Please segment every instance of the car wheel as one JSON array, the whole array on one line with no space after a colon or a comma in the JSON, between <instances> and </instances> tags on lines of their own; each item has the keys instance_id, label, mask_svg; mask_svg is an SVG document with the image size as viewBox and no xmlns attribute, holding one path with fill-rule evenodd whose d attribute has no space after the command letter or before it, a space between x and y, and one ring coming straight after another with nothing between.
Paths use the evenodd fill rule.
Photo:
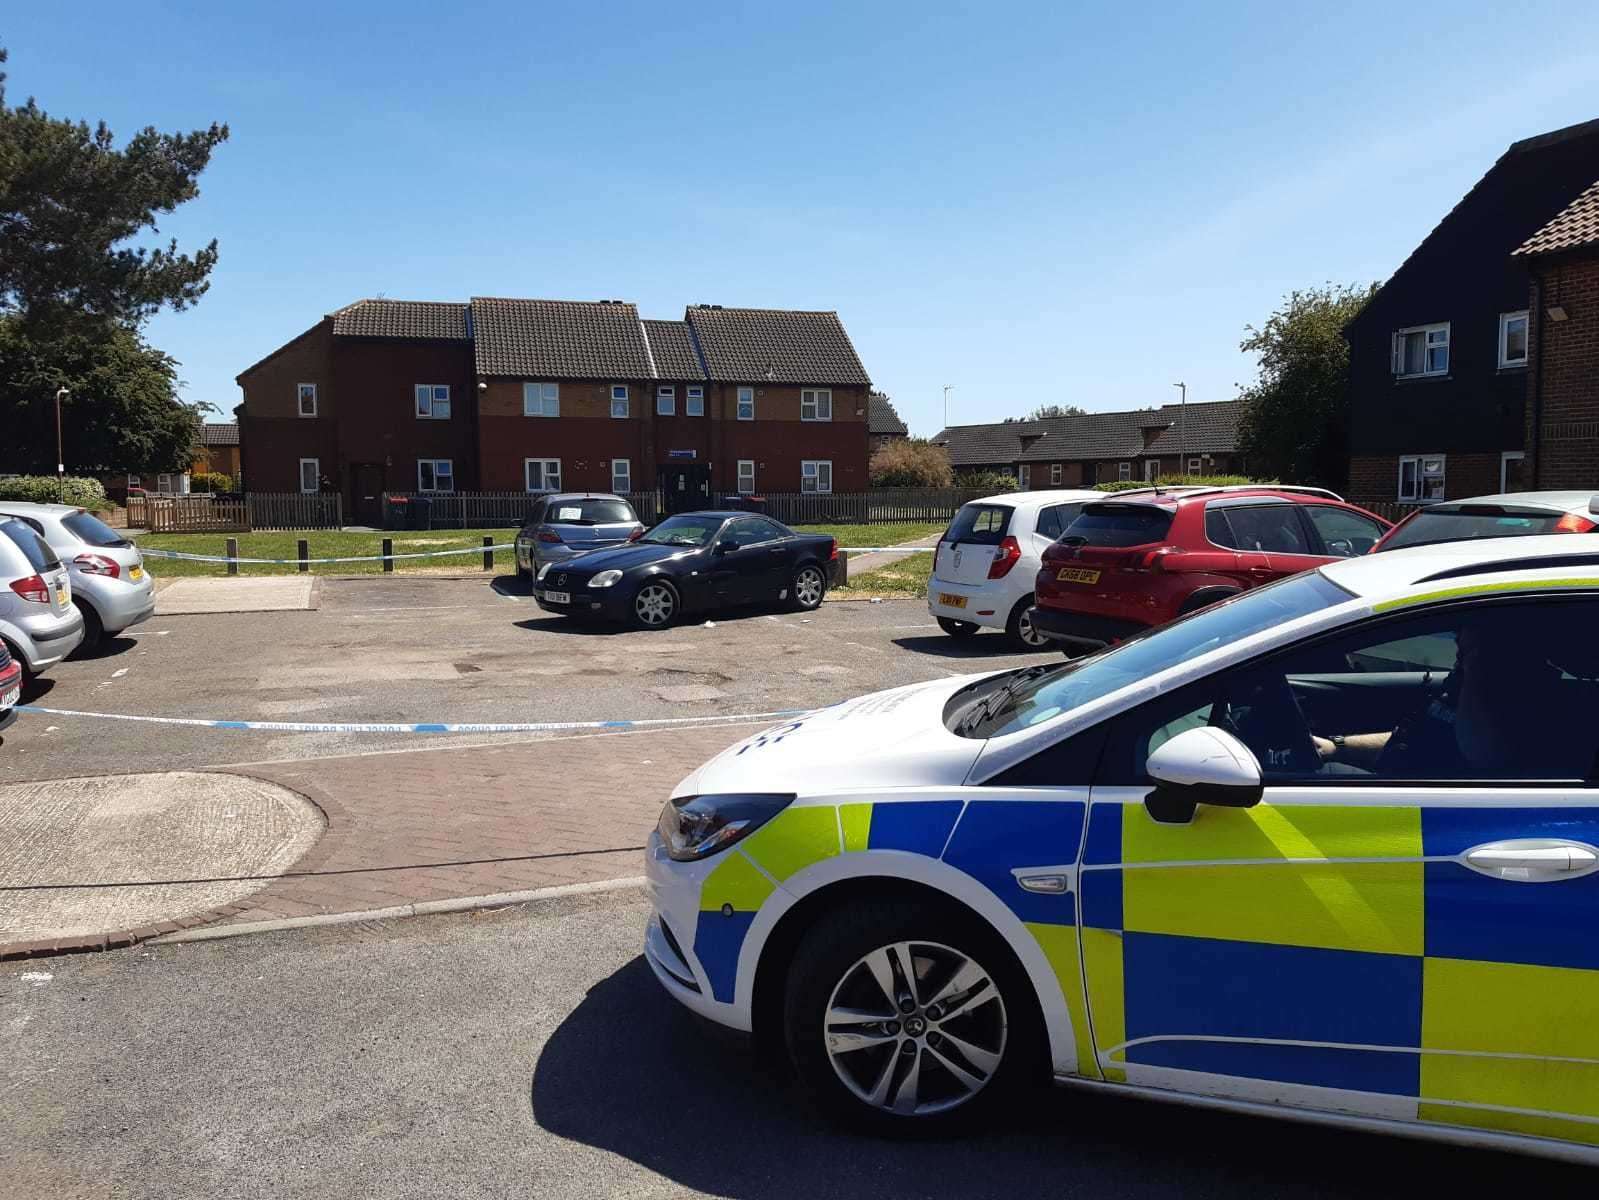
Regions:
<instances>
[{"instance_id":1,"label":"car wheel","mask_svg":"<svg viewBox=\"0 0 1599 1200\"><path fill-rule=\"evenodd\" d=\"M1053 642L1033 626L1029 611L1033 605L1035 599L1031 594L1022 598L1013 609L1008 619L1006 632L1012 643L1020 648L1028 650L1038 650L1050 648Z\"/></svg>"},{"instance_id":2,"label":"car wheel","mask_svg":"<svg viewBox=\"0 0 1599 1200\"><path fill-rule=\"evenodd\" d=\"M103 623L91 606L74 598L74 606L79 610L84 622L84 635L74 654L79 655L94 651L99 645L104 636Z\"/></svg>"},{"instance_id":3,"label":"car wheel","mask_svg":"<svg viewBox=\"0 0 1599 1200\"><path fill-rule=\"evenodd\" d=\"M1035 996L1009 949L983 923L956 907L915 901L853 903L824 917L802 940L786 979L785 1037L796 1072L823 1111L849 1128L899 1135L924 1135L978 1123L1025 1084L1040 1077L1046 1062Z\"/></svg>"},{"instance_id":4,"label":"car wheel","mask_svg":"<svg viewBox=\"0 0 1599 1200\"><path fill-rule=\"evenodd\" d=\"M959 639L963 639L971 637L978 633L980 628L976 623L960 621L944 617L936 617L938 626L949 636Z\"/></svg>"},{"instance_id":5,"label":"car wheel","mask_svg":"<svg viewBox=\"0 0 1599 1200\"><path fill-rule=\"evenodd\" d=\"M813 564L806 564L797 570L792 581L792 606L799 611L810 611L820 607L826 590L826 579L821 569Z\"/></svg>"},{"instance_id":6,"label":"car wheel","mask_svg":"<svg viewBox=\"0 0 1599 1200\"><path fill-rule=\"evenodd\" d=\"M676 616L679 608L679 599L677 591L671 583L663 579L651 579L646 581L636 594L632 606L633 621L637 627L644 629L657 629L667 627Z\"/></svg>"},{"instance_id":7,"label":"car wheel","mask_svg":"<svg viewBox=\"0 0 1599 1200\"><path fill-rule=\"evenodd\" d=\"M10 658L20 666L22 674L21 684L25 692L29 691L36 676L18 647L9 641L3 641Z\"/></svg>"}]
</instances>

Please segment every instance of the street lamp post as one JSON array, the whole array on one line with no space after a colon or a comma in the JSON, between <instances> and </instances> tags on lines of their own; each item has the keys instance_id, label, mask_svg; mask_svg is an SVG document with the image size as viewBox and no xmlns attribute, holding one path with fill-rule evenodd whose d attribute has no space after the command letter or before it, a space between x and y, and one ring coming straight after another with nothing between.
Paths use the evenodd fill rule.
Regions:
<instances>
[{"instance_id":1,"label":"street lamp post","mask_svg":"<svg viewBox=\"0 0 1599 1200\"><path fill-rule=\"evenodd\" d=\"M943 385L944 413L944 424L945 428L949 428L949 419L948 396L954 385Z\"/></svg>"},{"instance_id":2,"label":"street lamp post","mask_svg":"<svg viewBox=\"0 0 1599 1200\"><path fill-rule=\"evenodd\" d=\"M70 395L70 390L65 387L59 387L55 394L55 409L58 455L58 501L65 504L64 463L64 455L62 431L61 404L63 399Z\"/></svg>"},{"instance_id":3,"label":"street lamp post","mask_svg":"<svg viewBox=\"0 0 1599 1200\"><path fill-rule=\"evenodd\" d=\"M1182 473L1185 479L1189 475L1186 436L1185 412L1186 408L1186 382L1178 382L1172 385L1180 389L1179 442L1183 463Z\"/></svg>"}]
</instances>

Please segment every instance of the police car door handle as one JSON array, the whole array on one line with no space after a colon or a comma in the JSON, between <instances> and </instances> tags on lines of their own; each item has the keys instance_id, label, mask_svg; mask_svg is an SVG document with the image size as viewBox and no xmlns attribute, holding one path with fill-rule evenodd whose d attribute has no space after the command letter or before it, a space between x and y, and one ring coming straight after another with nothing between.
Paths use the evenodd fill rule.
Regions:
<instances>
[{"instance_id":1,"label":"police car door handle","mask_svg":"<svg viewBox=\"0 0 1599 1200\"><path fill-rule=\"evenodd\" d=\"M1482 874L1515 882L1539 882L1576 878L1599 870L1599 849L1582 843L1558 839L1521 839L1487 844L1468 850L1464 856L1465 865Z\"/></svg>"}]
</instances>

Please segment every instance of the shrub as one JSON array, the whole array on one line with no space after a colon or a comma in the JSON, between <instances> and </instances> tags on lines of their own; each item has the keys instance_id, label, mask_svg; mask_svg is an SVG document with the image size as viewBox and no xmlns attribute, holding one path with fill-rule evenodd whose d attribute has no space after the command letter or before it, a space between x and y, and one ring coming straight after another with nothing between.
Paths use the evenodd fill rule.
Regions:
<instances>
[{"instance_id":1,"label":"shrub","mask_svg":"<svg viewBox=\"0 0 1599 1200\"><path fill-rule=\"evenodd\" d=\"M233 478L225 473L219 472L198 472L191 475L191 491L203 493L210 492L231 492L235 490Z\"/></svg>"},{"instance_id":2,"label":"shrub","mask_svg":"<svg viewBox=\"0 0 1599 1200\"><path fill-rule=\"evenodd\" d=\"M14 476L0 480L0 500L45 503L63 502L96 511L106 511L112 507L101 482L97 479L81 477L65 477L64 485L53 476Z\"/></svg>"},{"instance_id":3,"label":"shrub","mask_svg":"<svg viewBox=\"0 0 1599 1200\"><path fill-rule=\"evenodd\" d=\"M962 489L980 490L991 493L1003 493L1017 490L1018 483L1014 476L1001 470L977 470L973 469L957 473L954 479L955 486Z\"/></svg>"},{"instance_id":4,"label":"shrub","mask_svg":"<svg viewBox=\"0 0 1599 1200\"><path fill-rule=\"evenodd\" d=\"M870 481L873 487L907 487L946 488L952 485L954 477L946 448L918 438L891 439L872 455L869 466Z\"/></svg>"},{"instance_id":5,"label":"shrub","mask_svg":"<svg viewBox=\"0 0 1599 1200\"><path fill-rule=\"evenodd\" d=\"M1194 475L1186 476L1169 474L1160 476L1153 483L1160 486L1231 486L1257 484L1268 485L1281 481L1273 480L1259 480L1240 475ZM1116 492L1149 487L1152 482L1139 479L1106 482L1095 485L1095 491Z\"/></svg>"}]
</instances>

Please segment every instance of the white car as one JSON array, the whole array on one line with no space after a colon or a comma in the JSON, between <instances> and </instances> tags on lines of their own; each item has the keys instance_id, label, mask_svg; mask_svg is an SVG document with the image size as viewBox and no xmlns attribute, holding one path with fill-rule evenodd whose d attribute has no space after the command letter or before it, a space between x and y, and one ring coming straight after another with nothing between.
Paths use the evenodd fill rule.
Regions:
<instances>
[{"instance_id":1,"label":"white car","mask_svg":"<svg viewBox=\"0 0 1599 1200\"><path fill-rule=\"evenodd\" d=\"M902 687L808 714L740 742L695 771L676 788L645 851L651 902L645 957L666 992L699 1015L787 1050L801 1080L825 1108L855 1129L918 1130L975 1116L1033 1077L1117 1092L1599 1161L1599 796L1593 716L1599 696L1599 556L1567 535L1438 545L1344 560L1238 596L1084 660Z\"/></svg>"},{"instance_id":2,"label":"white car","mask_svg":"<svg viewBox=\"0 0 1599 1200\"><path fill-rule=\"evenodd\" d=\"M1107 499L1104 491L1058 490L998 494L968 503L959 510L937 546L928 592L928 608L946 634L959 638L973 636L983 627L1004 630L1015 645L1034 650L1051 647L1051 641L1033 629L1028 613L1033 605L1033 586L1043 552L1062 532L1087 502Z\"/></svg>"}]
</instances>

